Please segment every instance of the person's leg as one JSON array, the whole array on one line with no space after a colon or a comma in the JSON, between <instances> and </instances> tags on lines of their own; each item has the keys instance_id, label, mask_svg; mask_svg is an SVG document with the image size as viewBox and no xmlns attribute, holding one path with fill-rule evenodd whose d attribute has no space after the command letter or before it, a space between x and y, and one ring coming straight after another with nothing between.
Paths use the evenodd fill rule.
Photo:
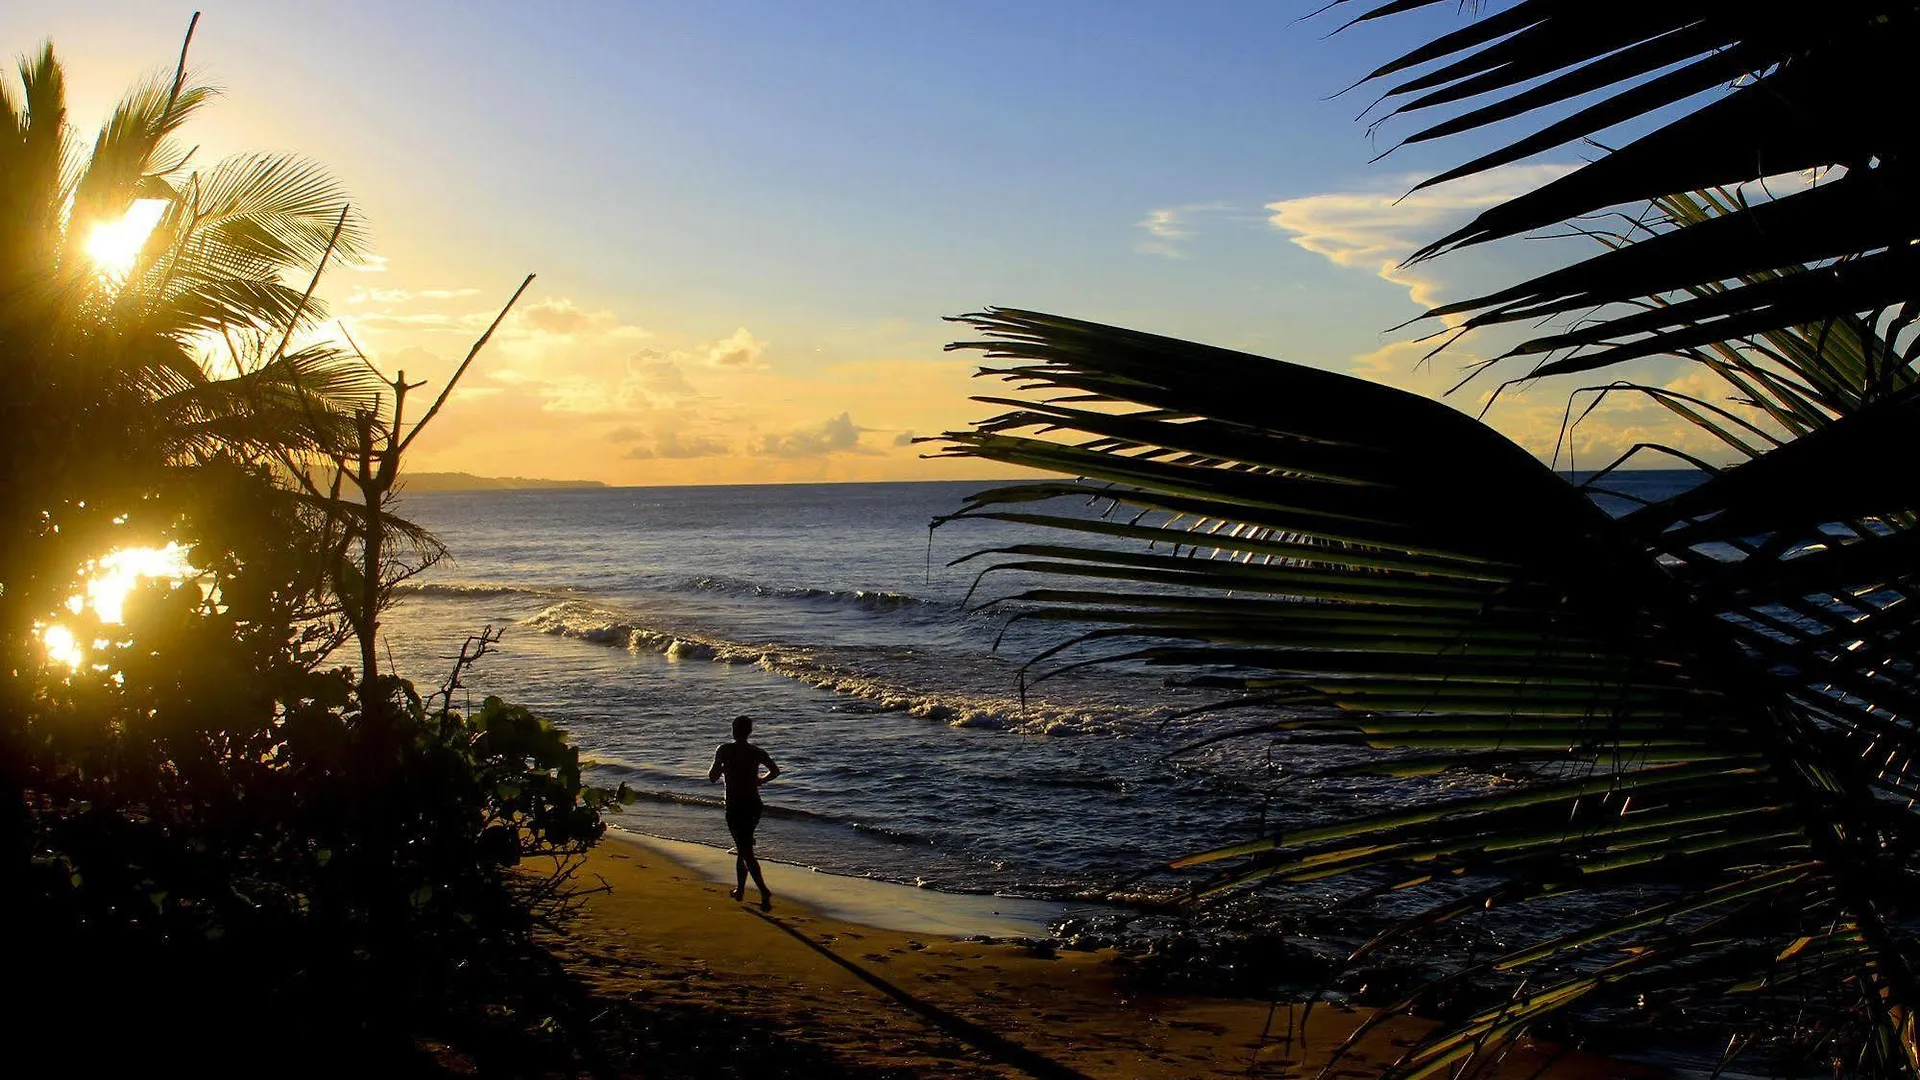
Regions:
<instances>
[{"instance_id":1,"label":"person's leg","mask_svg":"<svg viewBox=\"0 0 1920 1080\"><path fill-rule=\"evenodd\" d=\"M759 862L755 857L748 855L745 860L748 871L761 895L761 906L763 910L771 909L771 894L765 883Z\"/></svg>"},{"instance_id":2,"label":"person's leg","mask_svg":"<svg viewBox=\"0 0 1920 1080\"><path fill-rule=\"evenodd\" d=\"M747 869L760 893L762 910L769 910L771 906L771 894L765 883L759 862L754 854L753 834L757 827L760 815L760 808L755 808L750 820L746 823L745 846L741 849ZM744 891L744 882L741 887Z\"/></svg>"},{"instance_id":3,"label":"person's leg","mask_svg":"<svg viewBox=\"0 0 1920 1080\"><path fill-rule=\"evenodd\" d=\"M738 901L742 899L749 871L748 862L751 857L752 840L750 828L743 815L735 807L729 807L726 814L729 831L734 840L736 853L736 887L728 893L731 899Z\"/></svg>"}]
</instances>

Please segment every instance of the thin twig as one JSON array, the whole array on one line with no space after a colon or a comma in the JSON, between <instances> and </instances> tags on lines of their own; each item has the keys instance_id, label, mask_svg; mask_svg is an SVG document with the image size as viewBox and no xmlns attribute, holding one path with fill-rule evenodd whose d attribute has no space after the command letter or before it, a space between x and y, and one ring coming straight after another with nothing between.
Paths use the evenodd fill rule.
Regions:
<instances>
[{"instance_id":1,"label":"thin twig","mask_svg":"<svg viewBox=\"0 0 1920 1080\"><path fill-rule=\"evenodd\" d=\"M413 429L397 446L396 453L402 453L437 414L469 366L488 341L521 296L536 278L530 272L486 330L470 349L468 354L450 378L432 405Z\"/></svg>"},{"instance_id":2,"label":"thin twig","mask_svg":"<svg viewBox=\"0 0 1920 1080\"><path fill-rule=\"evenodd\" d=\"M334 250L352 207L348 204L343 206L335 226L316 266L309 284L288 320L288 324L282 340L269 362L284 358L286 348L323 274L329 258Z\"/></svg>"},{"instance_id":3,"label":"thin twig","mask_svg":"<svg viewBox=\"0 0 1920 1080\"><path fill-rule=\"evenodd\" d=\"M195 11L192 15L183 41L177 62L175 75L163 115L170 116L184 83L185 67L190 46L201 12Z\"/></svg>"}]
</instances>

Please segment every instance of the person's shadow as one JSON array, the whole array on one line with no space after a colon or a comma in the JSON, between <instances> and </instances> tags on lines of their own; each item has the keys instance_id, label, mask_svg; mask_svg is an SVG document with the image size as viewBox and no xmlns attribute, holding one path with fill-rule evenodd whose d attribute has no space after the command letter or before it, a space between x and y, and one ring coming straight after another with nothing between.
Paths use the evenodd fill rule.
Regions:
<instances>
[{"instance_id":1,"label":"person's shadow","mask_svg":"<svg viewBox=\"0 0 1920 1080\"><path fill-rule=\"evenodd\" d=\"M1093 1080L1085 1074L1004 1037L990 1029L915 996L834 952L779 918L757 910L747 909L750 913L773 925L941 1030L968 1043L997 1062L1019 1069L1041 1080Z\"/></svg>"}]
</instances>

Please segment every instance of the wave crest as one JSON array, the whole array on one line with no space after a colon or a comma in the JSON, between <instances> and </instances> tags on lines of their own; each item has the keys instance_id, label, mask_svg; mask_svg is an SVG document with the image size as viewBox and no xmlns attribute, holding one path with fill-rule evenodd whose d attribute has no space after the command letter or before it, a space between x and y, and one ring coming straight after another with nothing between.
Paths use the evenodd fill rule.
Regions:
<instances>
[{"instance_id":1,"label":"wave crest","mask_svg":"<svg viewBox=\"0 0 1920 1080\"><path fill-rule=\"evenodd\" d=\"M482 582L403 582L395 588L395 592L406 595L479 599L518 596L541 598L555 598L567 596L572 590L561 588L546 588Z\"/></svg>"},{"instance_id":2,"label":"wave crest","mask_svg":"<svg viewBox=\"0 0 1920 1080\"><path fill-rule=\"evenodd\" d=\"M724 595L761 597L786 600L813 601L850 606L872 611L950 607L947 602L883 590L779 586L749 580L718 575L709 575L694 579L684 587L691 591L717 593Z\"/></svg>"},{"instance_id":3,"label":"wave crest","mask_svg":"<svg viewBox=\"0 0 1920 1080\"><path fill-rule=\"evenodd\" d=\"M1102 717L1081 709L1019 699L939 692L904 686L883 676L825 661L812 649L774 644L751 644L671 631L635 623L634 616L578 600L563 600L525 620L524 625L541 632L609 645L635 652L651 652L673 660L703 660L717 663L753 665L793 681L878 705L877 711L896 711L962 728L980 727L1049 735L1108 733L1112 728L1112 717Z\"/></svg>"}]
</instances>

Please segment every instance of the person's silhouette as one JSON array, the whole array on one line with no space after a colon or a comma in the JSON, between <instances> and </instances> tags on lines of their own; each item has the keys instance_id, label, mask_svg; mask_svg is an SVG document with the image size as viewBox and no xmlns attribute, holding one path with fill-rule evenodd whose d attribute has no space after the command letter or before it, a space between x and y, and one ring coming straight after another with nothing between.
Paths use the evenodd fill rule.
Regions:
<instances>
[{"instance_id":1,"label":"person's silhouette","mask_svg":"<svg viewBox=\"0 0 1920 1080\"><path fill-rule=\"evenodd\" d=\"M766 752L748 741L753 727L752 718L742 715L732 721L733 742L722 744L717 748L709 775L710 783L725 778L725 811L727 826L735 842L737 885L729 894L736 902L742 898L749 873L760 892L762 911L771 909L771 894L766 885L754 851L754 833L764 809L758 788L780 776L781 769ZM759 771L763 763L768 770L764 778Z\"/></svg>"}]
</instances>

